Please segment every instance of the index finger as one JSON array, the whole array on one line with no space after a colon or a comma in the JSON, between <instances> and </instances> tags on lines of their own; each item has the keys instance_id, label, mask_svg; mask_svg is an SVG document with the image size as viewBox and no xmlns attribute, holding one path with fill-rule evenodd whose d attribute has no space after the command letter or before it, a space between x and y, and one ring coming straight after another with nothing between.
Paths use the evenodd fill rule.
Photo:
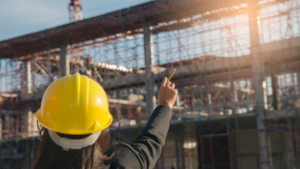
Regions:
<instances>
[{"instance_id":1,"label":"index finger","mask_svg":"<svg viewBox=\"0 0 300 169\"><path fill-rule=\"evenodd\" d=\"M164 77L163 82L162 80L161 86L166 86L167 78L168 77Z\"/></svg>"}]
</instances>

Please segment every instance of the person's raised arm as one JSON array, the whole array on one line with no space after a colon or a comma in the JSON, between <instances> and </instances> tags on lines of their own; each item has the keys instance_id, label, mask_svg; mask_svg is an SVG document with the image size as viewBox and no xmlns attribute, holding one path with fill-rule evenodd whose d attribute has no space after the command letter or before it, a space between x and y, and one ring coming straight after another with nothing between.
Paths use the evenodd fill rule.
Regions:
<instances>
[{"instance_id":1,"label":"person's raised arm","mask_svg":"<svg viewBox=\"0 0 300 169\"><path fill-rule=\"evenodd\" d=\"M177 89L175 89L175 83L167 82L167 78L165 77L162 82L161 86L158 93L158 102L159 106L154 110L143 131L133 143L128 147L139 161L141 168L149 169L153 168L161 153L162 148L164 144L169 128L172 115L172 109L176 99L177 95ZM122 161L120 158L120 163L126 164L128 166L130 162L126 160L125 155Z\"/></svg>"},{"instance_id":2,"label":"person's raised arm","mask_svg":"<svg viewBox=\"0 0 300 169\"><path fill-rule=\"evenodd\" d=\"M165 77L162 82L161 85L160 89L158 93L158 104L160 105L164 105L168 106L172 109L174 104L176 100L177 94L177 89L175 89L175 84L170 82L171 81L167 82L167 77Z\"/></svg>"}]
</instances>

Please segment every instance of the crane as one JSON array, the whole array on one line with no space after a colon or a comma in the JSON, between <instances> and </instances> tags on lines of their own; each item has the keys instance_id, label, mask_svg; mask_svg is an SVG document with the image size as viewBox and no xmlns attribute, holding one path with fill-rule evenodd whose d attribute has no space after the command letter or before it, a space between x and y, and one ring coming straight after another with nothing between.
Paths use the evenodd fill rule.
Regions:
<instances>
[{"instance_id":1,"label":"crane","mask_svg":"<svg viewBox=\"0 0 300 169\"><path fill-rule=\"evenodd\" d=\"M81 0L71 0L71 3L70 1L68 8L69 6L69 16L70 22L75 22L83 19L82 9L82 5L80 1Z\"/></svg>"}]
</instances>

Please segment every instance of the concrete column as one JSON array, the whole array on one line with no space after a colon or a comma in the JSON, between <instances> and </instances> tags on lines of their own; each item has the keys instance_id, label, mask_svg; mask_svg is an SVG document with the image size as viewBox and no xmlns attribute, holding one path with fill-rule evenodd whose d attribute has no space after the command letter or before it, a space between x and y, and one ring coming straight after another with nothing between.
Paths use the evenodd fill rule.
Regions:
<instances>
[{"instance_id":1,"label":"concrete column","mask_svg":"<svg viewBox=\"0 0 300 169\"><path fill-rule=\"evenodd\" d=\"M156 99L154 90L155 84L153 72L153 67L154 63L153 58L153 43L151 27L151 22L147 20L145 20L144 25L144 32L143 30L144 36L144 49L145 59L146 77L145 76L146 83L146 94L147 110L147 114L149 118L153 110L156 106Z\"/></svg>"},{"instance_id":2,"label":"concrete column","mask_svg":"<svg viewBox=\"0 0 300 169\"><path fill-rule=\"evenodd\" d=\"M235 82L232 78L231 76L230 79L230 100L232 107L232 114L238 114L238 109L237 104L238 100L237 91L235 86Z\"/></svg>"},{"instance_id":3,"label":"concrete column","mask_svg":"<svg viewBox=\"0 0 300 169\"><path fill-rule=\"evenodd\" d=\"M279 107L280 105L280 99L278 83L278 76L275 71L276 68L275 63L274 61L271 61L271 66L270 64L271 72L271 77L272 93L272 104L273 108L277 110L277 109L281 108Z\"/></svg>"},{"instance_id":4,"label":"concrete column","mask_svg":"<svg viewBox=\"0 0 300 169\"><path fill-rule=\"evenodd\" d=\"M29 105L25 105L23 108L24 112L26 113L25 115L25 119L27 119L27 130L28 134L27 137L32 137L33 135L33 125L36 124L36 121L33 121L32 117L35 116L32 112L30 107ZM24 168L27 169L29 165L30 157L29 153L25 155L24 158L23 162L23 166L27 166ZM29 142L25 141L25 152L29 152L31 151L29 146Z\"/></svg>"},{"instance_id":5,"label":"concrete column","mask_svg":"<svg viewBox=\"0 0 300 169\"><path fill-rule=\"evenodd\" d=\"M206 85L206 103L207 111L210 115L210 111L212 104L212 98L210 93L210 89L208 85Z\"/></svg>"},{"instance_id":6,"label":"concrete column","mask_svg":"<svg viewBox=\"0 0 300 169\"><path fill-rule=\"evenodd\" d=\"M178 157L180 157L176 160L179 160L179 165L176 167L181 168L182 168L182 169L186 167L185 160L185 150L183 146L184 146L184 141L183 137L179 139L178 140L178 146L177 144L178 148Z\"/></svg>"},{"instance_id":7,"label":"concrete column","mask_svg":"<svg viewBox=\"0 0 300 169\"><path fill-rule=\"evenodd\" d=\"M274 109L277 109L275 110L279 109L280 99L279 93L278 82L278 75L274 73L271 74L272 91L272 102L273 102L272 104Z\"/></svg>"},{"instance_id":8,"label":"concrete column","mask_svg":"<svg viewBox=\"0 0 300 169\"><path fill-rule=\"evenodd\" d=\"M285 131L281 133L282 143L281 141L282 151L283 156L282 157L282 161L286 161L285 162L284 164L283 162L284 168L292 168L290 169L297 168L293 165L295 165L295 157L294 152L295 152L293 144L292 135L291 131L287 132Z\"/></svg>"},{"instance_id":9,"label":"concrete column","mask_svg":"<svg viewBox=\"0 0 300 169\"><path fill-rule=\"evenodd\" d=\"M48 74L50 74L51 76L52 72L52 64L50 59L48 56L47 61L47 70ZM52 82L53 80L53 78L49 78L49 82ZM53 77L53 76L52 75L52 77Z\"/></svg>"},{"instance_id":10,"label":"concrete column","mask_svg":"<svg viewBox=\"0 0 300 169\"><path fill-rule=\"evenodd\" d=\"M267 108L267 104L266 87L264 75L264 72L263 59L261 55L260 48L260 40L258 28L257 19L258 14L257 7L258 0L248 0L249 18L250 35L251 47L252 67L253 76L255 91L256 107L261 110L263 110Z\"/></svg>"},{"instance_id":11,"label":"concrete column","mask_svg":"<svg viewBox=\"0 0 300 169\"><path fill-rule=\"evenodd\" d=\"M176 100L175 105L176 106L180 106L180 96L178 91Z\"/></svg>"},{"instance_id":12,"label":"concrete column","mask_svg":"<svg viewBox=\"0 0 300 169\"><path fill-rule=\"evenodd\" d=\"M26 84L26 90L27 94L31 94L32 92L32 80L31 76L32 78L31 71L31 63L30 61L26 61L25 63L24 61L25 78Z\"/></svg>"},{"instance_id":13,"label":"concrete column","mask_svg":"<svg viewBox=\"0 0 300 169\"><path fill-rule=\"evenodd\" d=\"M265 126L263 117L261 117L258 113L256 122L257 124L258 140L260 159L260 165L261 169L271 169L273 168L271 152L271 144L269 136L266 130L266 126Z\"/></svg>"},{"instance_id":14,"label":"concrete column","mask_svg":"<svg viewBox=\"0 0 300 169\"><path fill-rule=\"evenodd\" d=\"M34 131L34 127L33 127L36 122L36 121L33 120L33 116L36 115L32 113L30 109L31 108L27 108L25 109L26 111L27 117L26 115L28 125L27 127L28 135L29 137L34 136L34 132L37 132L35 131Z\"/></svg>"},{"instance_id":15,"label":"concrete column","mask_svg":"<svg viewBox=\"0 0 300 169\"><path fill-rule=\"evenodd\" d=\"M237 93L235 85L235 81L234 80L230 80L230 96L231 102L237 102L238 100Z\"/></svg>"},{"instance_id":16,"label":"concrete column","mask_svg":"<svg viewBox=\"0 0 300 169\"><path fill-rule=\"evenodd\" d=\"M70 74L69 60L68 51L68 46L67 44L63 44L60 48L60 65L61 77L65 76L69 74Z\"/></svg>"},{"instance_id":17,"label":"concrete column","mask_svg":"<svg viewBox=\"0 0 300 169\"><path fill-rule=\"evenodd\" d=\"M174 124L174 133L175 149L176 163L176 167L177 169L181 169L185 168L185 161L184 140L184 133L183 133L179 131L183 131L183 129L178 127L183 127L176 124Z\"/></svg>"},{"instance_id":18,"label":"concrete column","mask_svg":"<svg viewBox=\"0 0 300 169\"><path fill-rule=\"evenodd\" d=\"M36 122L37 120L34 113L32 113L31 108L29 105L25 105L23 108L25 118L27 121L27 126L22 126L26 131L26 128L24 127L27 127L27 131L28 133L27 137L30 137L37 136L38 130L37 132L37 127ZM30 63L31 62L26 62L25 65L25 73L27 88L27 93L32 93L32 88L31 73L30 68L31 70ZM27 169L30 165L29 164L30 158L30 154L26 154L24 160L24 166L27 166ZM25 152L30 152L29 142L27 142L26 145Z\"/></svg>"},{"instance_id":19,"label":"concrete column","mask_svg":"<svg viewBox=\"0 0 300 169\"><path fill-rule=\"evenodd\" d=\"M248 0L248 7L249 23L250 33L251 49L252 65L253 79L255 92L256 108L257 114L256 123L257 121L258 138L260 158L260 163L261 169L270 169L272 166L272 160L269 152L270 148L270 144L267 132L266 131L265 125L263 122L263 113L267 106L266 85L264 75L264 70L263 59L260 52L260 40L257 21L258 11L258 5L257 7L258 0Z\"/></svg>"},{"instance_id":20,"label":"concrete column","mask_svg":"<svg viewBox=\"0 0 300 169\"><path fill-rule=\"evenodd\" d=\"M298 91L298 98L300 95L300 70L298 70L297 73L297 81L298 89L297 87Z\"/></svg>"}]
</instances>

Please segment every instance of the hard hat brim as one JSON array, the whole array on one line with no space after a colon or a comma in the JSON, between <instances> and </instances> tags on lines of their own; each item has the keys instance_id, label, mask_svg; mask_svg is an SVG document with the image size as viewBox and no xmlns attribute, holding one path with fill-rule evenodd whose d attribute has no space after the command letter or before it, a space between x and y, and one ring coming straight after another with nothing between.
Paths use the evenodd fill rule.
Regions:
<instances>
[{"instance_id":1,"label":"hard hat brim","mask_svg":"<svg viewBox=\"0 0 300 169\"><path fill-rule=\"evenodd\" d=\"M109 127L111 124L113 120L113 118L111 114L109 112L110 117L107 122L107 124L101 125L101 128L97 128L93 130L85 131L81 130L83 131L77 130L79 131L74 130L70 131L66 130L63 130L66 128L62 128L58 126L52 125L45 125L48 124L53 124L48 122L46 122L42 120L46 118L42 118L41 111L41 109L39 109L36 113L36 117L39 123L44 127L50 130L60 133L65 134L76 135L80 135L89 134L101 131Z\"/></svg>"},{"instance_id":2,"label":"hard hat brim","mask_svg":"<svg viewBox=\"0 0 300 169\"><path fill-rule=\"evenodd\" d=\"M57 145L61 146L64 150L68 151L70 149L80 149L86 147L95 143L99 137L101 133L101 131L100 131L93 133L89 136L85 138L79 139L70 139L62 137L61 137L55 132L51 130L48 130L49 134L51 138Z\"/></svg>"}]
</instances>

